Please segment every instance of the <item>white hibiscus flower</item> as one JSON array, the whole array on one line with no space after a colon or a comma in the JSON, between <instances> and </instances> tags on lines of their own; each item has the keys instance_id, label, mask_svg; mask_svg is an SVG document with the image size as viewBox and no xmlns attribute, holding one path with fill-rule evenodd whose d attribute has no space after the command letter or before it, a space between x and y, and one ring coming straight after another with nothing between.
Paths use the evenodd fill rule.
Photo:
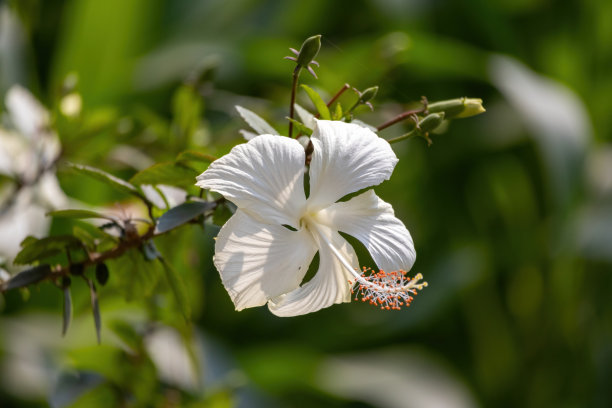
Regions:
<instances>
[{"instance_id":1,"label":"white hibiscus flower","mask_svg":"<svg viewBox=\"0 0 612 408\"><path fill-rule=\"evenodd\" d=\"M51 209L60 208L66 205L68 200L60 187L54 171L54 163L60 153L61 148L58 137L50 128L50 115L28 90L18 85L13 85L6 94L7 118L10 126L4 127L0 126L0 175L9 179L14 179L17 183L5 180L0 185L0 256L0 262L9 262L20 251L20 243L27 235L42 236L48 232L51 220L44 214Z\"/></svg>"},{"instance_id":2,"label":"white hibiscus flower","mask_svg":"<svg viewBox=\"0 0 612 408\"><path fill-rule=\"evenodd\" d=\"M218 192L237 206L237 211L221 229L216 242L214 262L237 310L266 304L273 313L280 316L293 316L313 312L336 303L350 302L352 290L367 300L384 308L396 308L409 304L417 290L426 285L418 274L413 280L404 276L414 263L416 256L411 235L401 221L395 217L392 207L369 190L347 201L337 202L347 195L388 180L398 160L388 143L369 129L354 124L318 120L311 138L314 149L310 166L310 193L307 199L304 188L305 150L296 140L280 136L262 135L232 149L230 153L214 162L197 180L197 186ZM359 264L354 249L339 233L340 231L356 238L364 244L381 271L366 276L367 270L358 274ZM318 250L320 259L319 269L311 280L301 285L309 266Z\"/></svg>"}]
</instances>

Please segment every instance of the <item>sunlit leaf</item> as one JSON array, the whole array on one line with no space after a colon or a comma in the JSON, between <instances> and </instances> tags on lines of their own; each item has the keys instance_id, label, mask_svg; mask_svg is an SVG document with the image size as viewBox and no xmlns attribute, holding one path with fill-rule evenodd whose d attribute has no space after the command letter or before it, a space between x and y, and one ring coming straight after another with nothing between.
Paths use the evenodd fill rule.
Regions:
<instances>
[{"instance_id":1,"label":"sunlit leaf","mask_svg":"<svg viewBox=\"0 0 612 408\"><path fill-rule=\"evenodd\" d=\"M200 174L198 171L184 164L172 162L162 162L154 165L135 174L130 180L130 182L136 185L148 184L153 185L158 185L160 184L173 186L188 187L194 185L196 176Z\"/></svg>"},{"instance_id":2,"label":"sunlit leaf","mask_svg":"<svg viewBox=\"0 0 612 408\"><path fill-rule=\"evenodd\" d=\"M300 133L305 134L309 136L312 134L313 130L307 127L303 124L295 119L287 118L288 120L292 122L298 131Z\"/></svg>"},{"instance_id":3,"label":"sunlit leaf","mask_svg":"<svg viewBox=\"0 0 612 408\"><path fill-rule=\"evenodd\" d=\"M259 134L267 134L278 135L279 133L266 121L258 115L251 111L247 109L240 106L236 105L236 108L241 117L245 120L249 126Z\"/></svg>"},{"instance_id":4,"label":"sunlit leaf","mask_svg":"<svg viewBox=\"0 0 612 408\"><path fill-rule=\"evenodd\" d=\"M340 120L343 116L343 111L342 107L340 103L337 103L335 106L334 112L332 116L332 119L335 120Z\"/></svg>"},{"instance_id":5,"label":"sunlit leaf","mask_svg":"<svg viewBox=\"0 0 612 408\"><path fill-rule=\"evenodd\" d=\"M68 209L64 210L59 210L48 212L46 215L58 218L71 218L76 219L99 218L111 220L114 220L114 218L110 216L93 211L89 210L73 209Z\"/></svg>"},{"instance_id":6,"label":"sunlit leaf","mask_svg":"<svg viewBox=\"0 0 612 408\"><path fill-rule=\"evenodd\" d=\"M327 120L331 120L331 115L329 109L326 104L318 93L311 88L306 85L302 84L301 86L306 92L313 103L318 112L321 119Z\"/></svg>"},{"instance_id":7,"label":"sunlit leaf","mask_svg":"<svg viewBox=\"0 0 612 408\"><path fill-rule=\"evenodd\" d=\"M70 164L70 168L77 173L85 175L100 181L117 190L125 193L135 195L142 198L142 196L136 187L126 181L112 175L100 169L84 165L74 164Z\"/></svg>"}]
</instances>

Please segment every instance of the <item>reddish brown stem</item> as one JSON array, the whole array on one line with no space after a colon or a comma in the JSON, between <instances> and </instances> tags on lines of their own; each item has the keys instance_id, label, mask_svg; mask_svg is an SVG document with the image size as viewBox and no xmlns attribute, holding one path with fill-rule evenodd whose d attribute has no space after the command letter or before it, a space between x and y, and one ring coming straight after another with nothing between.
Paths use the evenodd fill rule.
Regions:
<instances>
[{"instance_id":1,"label":"reddish brown stem","mask_svg":"<svg viewBox=\"0 0 612 408\"><path fill-rule=\"evenodd\" d=\"M422 108L407 111L402 113L394 118L382 124L377 127L377 130L380 131L395 124L404 120L412 115L424 112L426 108L424 107Z\"/></svg>"}]
</instances>

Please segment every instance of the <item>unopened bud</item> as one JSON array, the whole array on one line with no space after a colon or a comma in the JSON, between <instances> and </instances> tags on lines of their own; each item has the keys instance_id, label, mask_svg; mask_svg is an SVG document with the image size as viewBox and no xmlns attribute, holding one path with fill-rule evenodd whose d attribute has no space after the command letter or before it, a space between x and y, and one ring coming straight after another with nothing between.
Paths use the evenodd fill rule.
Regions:
<instances>
[{"instance_id":1,"label":"unopened bud","mask_svg":"<svg viewBox=\"0 0 612 408\"><path fill-rule=\"evenodd\" d=\"M477 115L486 111L485 110L482 104L482 99L478 98L470 98L464 97L455 99L437 102L428 105L427 110L432 113L443 112L445 115L446 119L461 118L465 118Z\"/></svg>"},{"instance_id":2,"label":"unopened bud","mask_svg":"<svg viewBox=\"0 0 612 408\"><path fill-rule=\"evenodd\" d=\"M419 129L423 132L429 132L434 130L441 125L445 117L444 111L439 113L432 113L428 115L420 121L418 125Z\"/></svg>"},{"instance_id":3,"label":"unopened bud","mask_svg":"<svg viewBox=\"0 0 612 408\"><path fill-rule=\"evenodd\" d=\"M360 98L359 100L360 104L365 104L371 100L375 97L377 93L379 88L378 86L374 86L366 89L360 94Z\"/></svg>"},{"instance_id":4,"label":"unopened bud","mask_svg":"<svg viewBox=\"0 0 612 408\"><path fill-rule=\"evenodd\" d=\"M320 49L321 45L321 35L316 35L310 37L305 40L300 49L299 53L297 57L297 64L302 67L307 68L310 63L314 60Z\"/></svg>"},{"instance_id":5,"label":"unopened bud","mask_svg":"<svg viewBox=\"0 0 612 408\"><path fill-rule=\"evenodd\" d=\"M109 271L107 267L104 263L99 263L96 267L95 275L97 280L101 286L103 286L107 283L109 276Z\"/></svg>"}]
</instances>

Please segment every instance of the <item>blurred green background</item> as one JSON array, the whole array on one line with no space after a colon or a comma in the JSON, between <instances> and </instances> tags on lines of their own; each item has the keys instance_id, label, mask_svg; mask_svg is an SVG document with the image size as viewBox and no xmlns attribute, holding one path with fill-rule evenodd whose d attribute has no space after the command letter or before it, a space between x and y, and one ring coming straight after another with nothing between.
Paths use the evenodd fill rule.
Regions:
<instances>
[{"instance_id":1,"label":"blurred green background","mask_svg":"<svg viewBox=\"0 0 612 408\"><path fill-rule=\"evenodd\" d=\"M277 318L264 307L235 312L211 261L214 228L190 227L159 240L158 246L188 281L194 326L185 325L161 295L125 301L112 283L100 291L103 345L96 345L86 285L74 288L74 323L66 337L61 339L61 292L48 283L37 286L26 302L17 291L0 299L0 405L4 407L151 407L612 407L612 2L566 0L346 0L330 1L196 0L17 0L0 3L0 95L16 82L30 89L56 115L55 125L64 148L63 159L96 166L125 178L152 162L169 160L186 147L220 155L242 140L238 131L243 126L232 106L244 105L285 130L292 64L281 59L310 35L323 34L317 81L304 74L301 79L329 97L346 82L360 89L380 85L374 112L362 118L377 126L425 95L432 101L464 96L483 98L487 114L451 123L446 133L434 136L431 148L421 138L393 145L400 159L392 178L375 189L411 230L418 255L413 271L423 273L429 285L406 311L384 312L360 303L338 305L300 318ZM100 185L60 171L57 177L67 195L92 204L110 206L124 199ZM77 119L57 114L67 75L76 73L84 108ZM383 138L401 134L401 125L381 132ZM52 234L64 231L69 223L53 221ZM186 90L198 76L196 98Z\"/></svg>"}]
</instances>

